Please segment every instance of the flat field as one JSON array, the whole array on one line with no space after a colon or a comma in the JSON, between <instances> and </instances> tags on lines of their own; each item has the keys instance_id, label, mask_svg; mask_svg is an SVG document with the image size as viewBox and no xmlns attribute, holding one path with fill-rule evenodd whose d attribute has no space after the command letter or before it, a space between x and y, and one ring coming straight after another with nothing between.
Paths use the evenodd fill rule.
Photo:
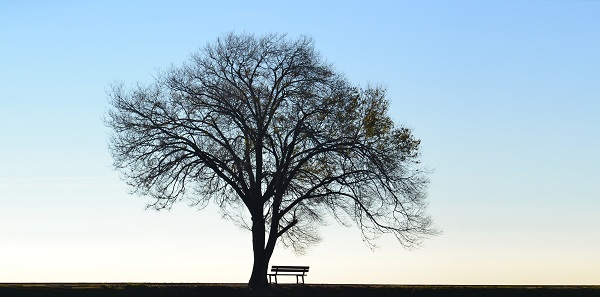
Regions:
<instances>
[{"instance_id":1,"label":"flat field","mask_svg":"<svg viewBox=\"0 0 600 297\"><path fill-rule=\"evenodd\" d=\"M245 284L214 284L192 283L0 283L0 296L4 297L23 296L65 296L92 297L107 296L141 296L145 297L164 296L174 297L193 296L222 296L241 297L264 296L319 297L332 296L336 297L381 296L408 296L412 297L455 296L480 297L491 296L496 297L503 296L534 296L538 297L555 296L591 296L600 297L600 286L464 286L408 285L367 285L353 284L349 285L331 284L308 284L304 285L288 284L273 285L269 291L263 292L256 292L247 288Z\"/></svg>"}]
</instances>

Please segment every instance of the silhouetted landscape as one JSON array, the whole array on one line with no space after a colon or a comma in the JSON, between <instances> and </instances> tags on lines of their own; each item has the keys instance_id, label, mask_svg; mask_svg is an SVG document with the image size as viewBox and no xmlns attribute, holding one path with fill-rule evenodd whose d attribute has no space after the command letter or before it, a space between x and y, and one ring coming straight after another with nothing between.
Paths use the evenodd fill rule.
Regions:
<instances>
[{"instance_id":1,"label":"silhouetted landscape","mask_svg":"<svg viewBox=\"0 0 600 297\"><path fill-rule=\"evenodd\" d=\"M81 296L86 297L95 296L142 296L146 297L163 296L245 296L283 296L300 297L304 296L317 297L322 296L343 297L374 296L413 296L417 297L442 296L561 296L600 296L600 286L538 286L534 285L506 286L445 286L423 285L364 285L360 284L344 285L311 284L303 285L290 284L274 285L266 292L256 292L248 288L247 284L211 284L189 283L19 283L0 284L0 296Z\"/></svg>"},{"instance_id":2,"label":"silhouetted landscape","mask_svg":"<svg viewBox=\"0 0 600 297\"><path fill-rule=\"evenodd\" d=\"M175 296L290 297L425 296L600 296L600 182L600 38L600 0L594 1L300 1L103 1L0 1L0 9L0 235L0 297L37 296Z\"/></svg>"}]
</instances>

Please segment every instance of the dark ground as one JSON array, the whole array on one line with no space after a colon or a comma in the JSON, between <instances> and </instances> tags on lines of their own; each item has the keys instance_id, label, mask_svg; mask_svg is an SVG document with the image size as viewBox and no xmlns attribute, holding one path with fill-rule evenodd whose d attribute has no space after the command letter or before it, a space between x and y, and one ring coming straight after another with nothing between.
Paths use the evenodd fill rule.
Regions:
<instances>
[{"instance_id":1,"label":"dark ground","mask_svg":"<svg viewBox=\"0 0 600 297\"><path fill-rule=\"evenodd\" d=\"M247 288L245 284L210 284L188 283L176 284L168 283L29 283L0 283L0 297L27 296L62 296L69 297L74 296L83 297L116 296L170 297L189 296L229 296L234 297L273 296L312 297L331 296L335 297L382 296L407 296L411 297L448 296L475 296L479 297L490 296L533 296L537 297L548 296L571 296L576 297L591 296L600 297L600 286L473 286L389 285L338 285L312 284L302 285L290 284L274 285L268 292L255 292Z\"/></svg>"}]
</instances>

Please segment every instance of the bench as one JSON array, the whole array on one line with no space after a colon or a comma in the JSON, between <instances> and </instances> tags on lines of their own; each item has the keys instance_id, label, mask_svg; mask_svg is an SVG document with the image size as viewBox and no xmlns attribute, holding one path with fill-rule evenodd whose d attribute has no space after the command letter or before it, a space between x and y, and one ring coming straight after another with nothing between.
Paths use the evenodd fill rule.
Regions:
<instances>
[{"instance_id":1,"label":"bench","mask_svg":"<svg viewBox=\"0 0 600 297\"><path fill-rule=\"evenodd\" d=\"M296 276L297 282L299 285L301 276L302 280L302 284L304 284L304 277L309 270L309 266L272 266L271 271L273 273L268 273L269 278L269 282L272 283L271 278L273 275L275 282L273 283L277 284L277 276Z\"/></svg>"}]
</instances>

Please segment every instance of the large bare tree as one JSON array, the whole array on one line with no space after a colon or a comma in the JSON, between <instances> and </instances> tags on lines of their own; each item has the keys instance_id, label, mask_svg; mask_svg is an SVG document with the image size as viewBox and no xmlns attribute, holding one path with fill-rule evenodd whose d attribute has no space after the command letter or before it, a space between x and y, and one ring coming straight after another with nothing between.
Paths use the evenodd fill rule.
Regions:
<instances>
[{"instance_id":1,"label":"large bare tree","mask_svg":"<svg viewBox=\"0 0 600 297\"><path fill-rule=\"evenodd\" d=\"M254 263L249 285L255 288L267 286L266 271L277 242L298 252L320 239L315 229L329 217L345 225L353 221L362 232L363 239L369 244L381 233L393 233L404 247L414 247L425 237L435 233L430 217L424 213L427 176L419 162L419 142L408 128L395 125L389 115L385 89L377 87L362 88L352 85L317 53L310 38L291 39L283 35L274 34L263 36L230 33L191 56L189 63L160 72L153 84L128 87L115 83L109 93L111 108L108 112L106 122L111 129L110 148L115 165L134 192L152 197L151 208L170 208L176 201L187 199L200 208L212 201L219 206L224 216L251 230Z\"/></svg>"}]
</instances>

